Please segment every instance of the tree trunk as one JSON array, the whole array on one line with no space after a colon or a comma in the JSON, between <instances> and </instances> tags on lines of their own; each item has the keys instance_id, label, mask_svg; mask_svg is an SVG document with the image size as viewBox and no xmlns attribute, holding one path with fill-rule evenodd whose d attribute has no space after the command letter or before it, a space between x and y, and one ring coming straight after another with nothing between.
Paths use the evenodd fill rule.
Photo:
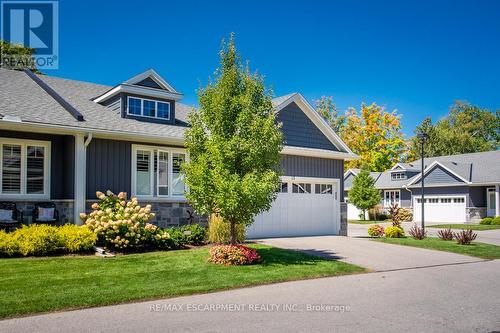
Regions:
<instances>
[{"instance_id":1,"label":"tree trunk","mask_svg":"<svg viewBox=\"0 0 500 333\"><path fill-rule=\"evenodd\" d=\"M231 245L236 245L237 243L236 226L236 224L234 220L230 220L230 239Z\"/></svg>"}]
</instances>

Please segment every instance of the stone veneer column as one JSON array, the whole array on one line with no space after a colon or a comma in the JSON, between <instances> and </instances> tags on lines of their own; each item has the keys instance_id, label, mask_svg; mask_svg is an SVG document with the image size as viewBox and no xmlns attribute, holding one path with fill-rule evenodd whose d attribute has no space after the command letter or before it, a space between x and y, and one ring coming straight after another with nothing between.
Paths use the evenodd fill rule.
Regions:
<instances>
[{"instance_id":1,"label":"stone veneer column","mask_svg":"<svg viewBox=\"0 0 500 333\"><path fill-rule=\"evenodd\" d=\"M343 202L341 202L340 205L340 228L339 235L343 236L347 236L348 232L347 230L348 226L347 217L347 203Z\"/></svg>"}]
</instances>

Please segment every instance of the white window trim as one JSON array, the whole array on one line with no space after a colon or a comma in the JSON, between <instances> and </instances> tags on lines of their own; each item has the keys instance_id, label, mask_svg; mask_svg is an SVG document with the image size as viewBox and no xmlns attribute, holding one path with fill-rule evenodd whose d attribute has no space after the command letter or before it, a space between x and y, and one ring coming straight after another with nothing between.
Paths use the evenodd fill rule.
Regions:
<instances>
[{"instance_id":1,"label":"white window trim","mask_svg":"<svg viewBox=\"0 0 500 333\"><path fill-rule=\"evenodd\" d=\"M185 162L189 161L189 155L185 149L160 146L139 145L133 144L132 147L132 156L131 160L132 164L131 175L131 196L140 199L150 200L154 201L171 200L173 199L185 201L186 199L184 195L173 195L173 191L172 187L173 181L173 154L178 153L185 154ZM151 155L150 162L150 167L152 171L150 173L151 191L149 195L137 195L136 190L137 181L136 176L136 170L137 164L136 155L138 150L149 151ZM158 184L156 184L156 195L154 195L154 179L155 175L154 168L154 153L156 149L157 154L159 150L168 154L168 195L158 195ZM186 191L189 191L186 184ZM156 173L158 174L158 168Z\"/></svg>"},{"instance_id":2,"label":"white window trim","mask_svg":"<svg viewBox=\"0 0 500 333\"><path fill-rule=\"evenodd\" d=\"M0 138L0 199L23 200L46 200L50 199L50 188L51 180L50 182L51 168L51 141L28 140L22 139L3 138ZM12 144L21 146L21 193L2 193L2 184L1 184L3 176L3 144ZM45 151L44 162L44 193L38 194L26 194L27 174L27 146L34 146L43 147Z\"/></svg>"},{"instance_id":3,"label":"white window trim","mask_svg":"<svg viewBox=\"0 0 500 333\"><path fill-rule=\"evenodd\" d=\"M396 202L396 205L397 203L398 207L401 207L401 191L399 190L384 190L384 195L383 199L384 203L384 207L391 207L391 203L390 202L388 203L386 199L386 193L389 193L394 192L394 193L398 192L399 194L398 198ZM389 196L390 198L390 193Z\"/></svg>"},{"instance_id":4,"label":"white window trim","mask_svg":"<svg viewBox=\"0 0 500 333\"><path fill-rule=\"evenodd\" d=\"M171 118L171 102L158 100L139 97L131 96L127 96L127 115L138 117L142 117L152 119L166 120L170 120ZM130 98L137 99L141 101L141 106L140 108L141 114L134 114L129 112ZM150 116L144 115L144 101L150 101L155 103L155 116ZM157 115L158 107L158 103L161 103L168 104L168 116L167 118L159 117Z\"/></svg>"}]
</instances>

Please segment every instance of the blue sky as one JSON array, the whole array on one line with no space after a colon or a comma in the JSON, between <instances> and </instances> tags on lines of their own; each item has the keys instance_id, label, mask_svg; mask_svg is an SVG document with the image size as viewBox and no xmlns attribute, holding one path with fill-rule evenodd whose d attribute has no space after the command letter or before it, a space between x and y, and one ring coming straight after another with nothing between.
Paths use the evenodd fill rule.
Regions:
<instances>
[{"instance_id":1,"label":"blue sky","mask_svg":"<svg viewBox=\"0 0 500 333\"><path fill-rule=\"evenodd\" d=\"M236 32L237 45L244 58L249 60L251 68L263 74L267 85L272 87L276 96L298 91L311 101L330 94L341 111L351 106L359 107L361 102L376 102L390 110L397 109L403 116L404 134L411 135L415 126L427 116L437 119L445 115L453 101L459 99L494 110L500 109L500 1L235 1L80 1L60 0L60 61L59 70L46 72L51 75L105 84L114 85L152 67L177 89L185 94L184 103L196 104L196 89L205 83L218 65L218 54L221 40L231 32Z\"/></svg>"}]
</instances>

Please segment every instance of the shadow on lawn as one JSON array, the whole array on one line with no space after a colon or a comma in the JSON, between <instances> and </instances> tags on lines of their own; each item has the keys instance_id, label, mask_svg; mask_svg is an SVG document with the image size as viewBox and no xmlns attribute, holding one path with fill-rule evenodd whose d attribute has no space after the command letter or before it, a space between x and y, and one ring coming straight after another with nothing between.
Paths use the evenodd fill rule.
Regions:
<instances>
[{"instance_id":1,"label":"shadow on lawn","mask_svg":"<svg viewBox=\"0 0 500 333\"><path fill-rule=\"evenodd\" d=\"M287 249L287 250L276 248L264 248L257 251L262 258L264 264L296 265L313 265L319 262L341 259L343 258L329 251L326 251L314 249Z\"/></svg>"}]
</instances>

